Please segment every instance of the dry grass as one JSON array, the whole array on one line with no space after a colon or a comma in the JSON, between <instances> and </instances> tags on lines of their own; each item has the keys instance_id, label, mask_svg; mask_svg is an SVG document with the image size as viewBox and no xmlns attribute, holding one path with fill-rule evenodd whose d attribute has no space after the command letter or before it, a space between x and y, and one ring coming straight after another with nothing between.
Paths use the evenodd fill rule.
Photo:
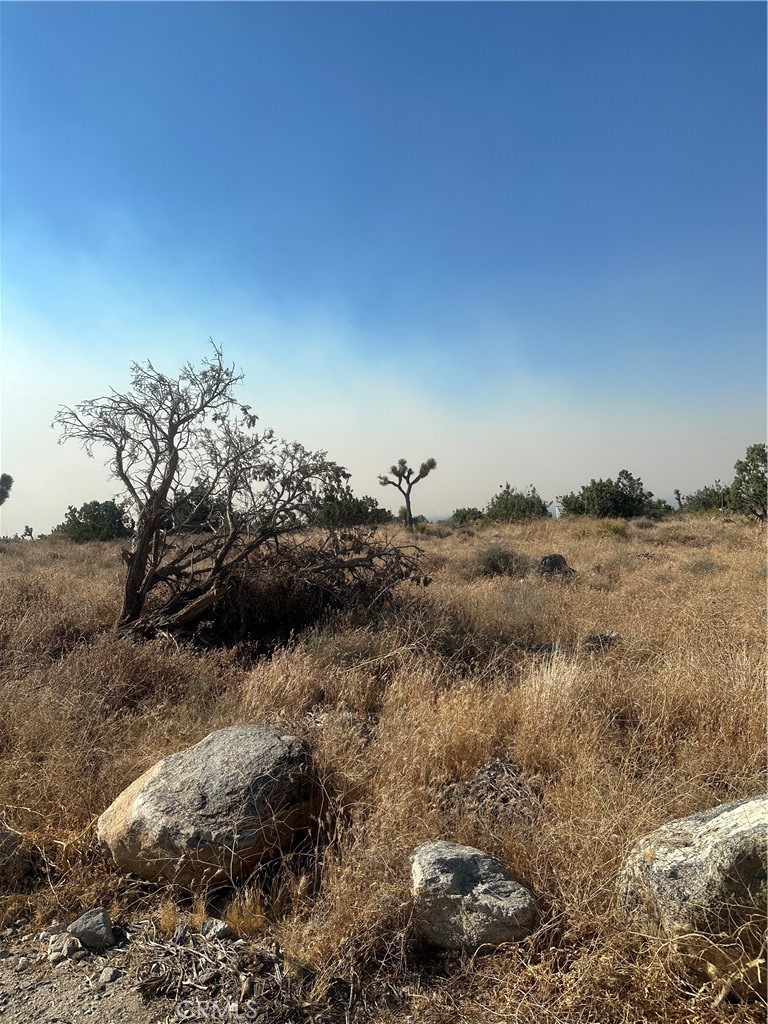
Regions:
<instances>
[{"instance_id":1,"label":"dry grass","mask_svg":"<svg viewBox=\"0 0 768 1024\"><path fill-rule=\"evenodd\" d=\"M275 934L289 959L313 971L316 1001L334 978L356 978L376 997L367 1014L376 1021L558 1022L753 1021L765 1015L760 1006L717 1001L718 986L697 995L680 981L671 951L629 932L616 917L612 880L633 839L674 817L764 790L764 694L765 582L764 535L748 524L682 519L664 523L547 522L419 537L434 584L402 595L397 607L367 622L341 615L252 667L238 661L237 652L202 653L167 642L136 644L104 632L118 610L118 550L110 545L6 544L0 556L0 797L6 820L39 848L44 871L28 892L0 897L3 914L31 911L40 920L100 899L127 915L150 899L165 928L205 911L182 906L172 892L115 879L93 849L92 821L126 784L155 760L228 723L251 722L287 726L309 739L325 781L332 811L316 855L297 859L261 886L234 893L219 910L242 935ZM427 957L412 940L407 857L416 844L432 838L456 839L497 853L538 896L545 911L542 930L524 945L481 960ZM535 813L499 817L481 810L463 815L442 804L440 794L498 755L514 763L538 787ZM547 581L525 570L529 560L560 551L578 572L574 580ZM618 631L623 639L607 650L591 651L579 642L586 634ZM493 546L515 554L508 572L486 574ZM535 653L540 645L555 645L549 656Z\"/></svg>"}]
</instances>

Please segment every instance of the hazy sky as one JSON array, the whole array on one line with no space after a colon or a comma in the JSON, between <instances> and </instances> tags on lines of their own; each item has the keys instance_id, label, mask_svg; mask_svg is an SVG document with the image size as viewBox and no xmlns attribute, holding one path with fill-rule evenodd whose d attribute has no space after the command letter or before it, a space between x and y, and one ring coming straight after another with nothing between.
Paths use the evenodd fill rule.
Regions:
<instances>
[{"instance_id":1,"label":"hazy sky","mask_svg":"<svg viewBox=\"0 0 768 1024\"><path fill-rule=\"evenodd\" d=\"M352 486L396 510L398 494L375 480L394 460L437 458L438 468L414 493L414 510L431 516L486 502L502 483L535 484L546 499L627 467L659 496L729 477L747 445L765 439L766 223L766 7L760 3L285 3L2 3L2 425L0 469L16 479L2 514L2 532L49 530L70 505L114 494L103 466L72 446L58 447L50 422L57 407L125 386L130 362L150 357L165 371L201 357L211 336L247 374L243 396L280 435L323 449L353 472Z\"/></svg>"}]
</instances>

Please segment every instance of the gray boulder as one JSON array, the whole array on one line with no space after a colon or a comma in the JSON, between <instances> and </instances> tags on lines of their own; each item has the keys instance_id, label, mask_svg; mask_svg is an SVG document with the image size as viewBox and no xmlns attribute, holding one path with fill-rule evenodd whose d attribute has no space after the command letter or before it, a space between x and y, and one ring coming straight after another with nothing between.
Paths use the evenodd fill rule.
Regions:
<instances>
[{"instance_id":1,"label":"gray boulder","mask_svg":"<svg viewBox=\"0 0 768 1024\"><path fill-rule=\"evenodd\" d=\"M265 727L248 725L226 728L212 733L199 743L162 760L128 787L99 818L97 835L104 851L109 853L118 867L149 880L166 880L184 887L228 884L247 873L262 861L280 854L291 844L297 833L310 827L321 805L320 787L307 750L299 738Z\"/></svg>"},{"instance_id":2,"label":"gray boulder","mask_svg":"<svg viewBox=\"0 0 768 1024\"><path fill-rule=\"evenodd\" d=\"M766 921L766 879L768 868L768 797L762 795L729 803L667 824L638 840L629 852L619 876L618 894L620 907L631 922L645 933L674 940L677 948L691 957L710 978L732 974L744 977L744 964L760 954Z\"/></svg>"},{"instance_id":3,"label":"gray boulder","mask_svg":"<svg viewBox=\"0 0 768 1024\"><path fill-rule=\"evenodd\" d=\"M537 926L538 914L535 899L529 890L516 881L503 864L483 851L449 842L437 841L427 843L417 848L412 855L412 890L415 922L422 937L431 944L447 950L463 950L475 952L483 946L494 948L504 943L515 942L530 934Z\"/></svg>"},{"instance_id":4,"label":"gray boulder","mask_svg":"<svg viewBox=\"0 0 768 1024\"><path fill-rule=\"evenodd\" d=\"M115 944L115 938L112 927L112 923L108 913L102 906L88 911L67 927L67 933L75 938L86 948L98 951L109 947ZM67 952L67 956L72 954Z\"/></svg>"}]
</instances>

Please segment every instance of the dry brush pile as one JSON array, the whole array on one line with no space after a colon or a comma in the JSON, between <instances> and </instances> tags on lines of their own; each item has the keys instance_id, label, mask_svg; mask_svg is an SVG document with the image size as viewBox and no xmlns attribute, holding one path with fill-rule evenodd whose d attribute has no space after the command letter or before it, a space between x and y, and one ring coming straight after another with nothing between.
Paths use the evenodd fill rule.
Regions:
<instances>
[{"instance_id":1,"label":"dry brush pile","mask_svg":"<svg viewBox=\"0 0 768 1024\"><path fill-rule=\"evenodd\" d=\"M119 792L156 761L226 725L252 723L279 727L307 739L328 796L318 843L217 900L216 909L242 936L269 937L305 981L307 1005L321 1005L343 981L369 1020L571 1022L758 1020L765 1008L723 999L717 984L698 992L680 979L672 950L627 928L617 914L615 876L633 841L674 818L764 791L764 535L751 524L680 518L667 522L551 521L473 531L427 530L419 539L431 585L422 589L403 584L394 603L373 615L350 610L332 614L259 660L240 647L202 649L162 635L144 641L110 632L120 606L118 547L50 541L5 544L0 555L0 799L6 823L37 850L37 872L21 890L0 894L0 912L7 921L23 913L41 924L101 902L120 919L154 915L167 933L205 911L169 887L119 877L97 852L93 823ZM430 954L413 939L408 856L417 845L437 837L475 846L501 859L540 901L543 922L535 935L488 958ZM561 551L578 573L571 579L542 579L532 570L539 557Z\"/></svg>"}]
</instances>

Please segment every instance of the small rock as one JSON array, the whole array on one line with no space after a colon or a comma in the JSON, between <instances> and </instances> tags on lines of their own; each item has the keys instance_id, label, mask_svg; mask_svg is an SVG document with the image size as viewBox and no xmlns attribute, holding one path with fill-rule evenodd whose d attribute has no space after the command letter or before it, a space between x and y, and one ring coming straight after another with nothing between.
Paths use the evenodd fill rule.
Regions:
<instances>
[{"instance_id":1,"label":"small rock","mask_svg":"<svg viewBox=\"0 0 768 1024\"><path fill-rule=\"evenodd\" d=\"M569 566L564 556L557 554L551 554L541 558L538 569L540 575L550 578L554 576L571 577L575 575L575 570Z\"/></svg>"},{"instance_id":2,"label":"small rock","mask_svg":"<svg viewBox=\"0 0 768 1024\"><path fill-rule=\"evenodd\" d=\"M535 899L528 889L518 883L503 864L483 851L449 842L427 842L412 853L412 888L416 923L424 939L442 949L476 951L483 946L494 947L519 940L530 934L536 927L538 915Z\"/></svg>"},{"instance_id":3,"label":"small rock","mask_svg":"<svg viewBox=\"0 0 768 1024\"><path fill-rule=\"evenodd\" d=\"M21 917L14 922L14 927L18 929L23 927L29 924L29 919L25 917Z\"/></svg>"},{"instance_id":4,"label":"small rock","mask_svg":"<svg viewBox=\"0 0 768 1024\"><path fill-rule=\"evenodd\" d=\"M205 938L212 939L226 939L234 937L234 934L229 926L225 921L214 918L206 918L203 922L200 929L201 933Z\"/></svg>"},{"instance_id":5,"label":"small rock","mask_svg":"<svg viewBox=\"0 0 768 1024\"><path fill-rule=\"evenodd\" d=\"M219 971L215 969L213 969L203 973L202 975L198 976L197 982L204 987L212 986L219 981L221 975Z\"/></svg>"},{"instance_id":6,"label":"small rock","mask_svg":"<svg viewBox=\"0 0 768 1024\"><path fill-rule=\"evenodd\" d=\"M17 961L16 968L17 973L21 973L27 970L31 964L31 960L28 958L23 956Z\"/></svg>"},{"instance_id":7,"label":"small rock","mask_svg":"<svg viewBox=\"0 0 768 1024\"><path fill-rule=\"evenodd\" d=\"M0 959L5 959L9 957L10 955L9 951L4 949L0 949Z\"/></svg>"},{"instance_id":8,"label":"small rock","mask_svg":"<svg viewBox=\"0 0 768 1024\"><path fill-rule=\"evenodd\" d=\"M48 962L53 965L56 965L63 962L67 959L63 951L59 950L53 950L48 956Z\"/></svg>"},{"instance_id":9,"label":"small rock","mask_svg":"<svg viewBox=\"0 0 768 1024\"><path fill-rule=\"evenodd\" d=\"M99 976L98 983L101 986L105 986L114 982L122 976L122 972L118 969L114 967L105 967Z\"/></svg>"},{"instance_id":10,"label":"small rock","mask_svg":"<svg viewBox=\"0 0 768 1024\"><path fill-rule=\"evenodd\" d=\"M68 933L76 937L85 947L98 951L115 944L115 938L110 918L107 912L102 906L88 911L67 927Z\"/></svg>"}]
</instances>

